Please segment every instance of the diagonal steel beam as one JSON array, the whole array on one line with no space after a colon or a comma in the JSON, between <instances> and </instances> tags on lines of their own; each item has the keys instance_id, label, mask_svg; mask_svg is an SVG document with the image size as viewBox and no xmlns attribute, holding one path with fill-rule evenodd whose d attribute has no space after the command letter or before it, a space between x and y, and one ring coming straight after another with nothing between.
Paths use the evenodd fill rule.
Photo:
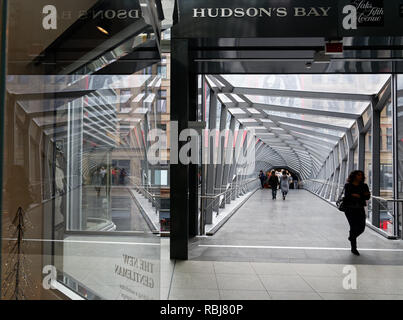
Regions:
<instances>
[{"instance_id":1,"label":"diagonal steel beam","mask_svg":"<svg viewBox=\"0 0 403 320\"><path fill-rule=\"evenodd\" d=\"M304 120L291 118L284 117L278 116L270 115L270 119L273 120L273 119L279 122L284 122L288 123L301 125L305 126L316 127L327 129L329 129L337 131L345 132L350 128L340 126L322 123Z\"/></svg>"},{"instance_id":2,"label":"diagonal steel beam","mask_svg":"<svg viewBox=\"0 0 403 320\"><path fill-rule=\"evenodd\" d=\"M273 89L267 88L258 88L236 87L233 86L220 75L214 75L218 80L225 85L226 90L233 93L250 95L269 96L291 97L311 99L337 100L348 101L366 101L370 102L373 96L368 94L329 92L306 91L298 90Z\"/></svg>"},{"instance_id":3,"label":"diagonal steel beam","mask_svg":"<svg viewBox=\"0 0 403 320\"><path fill-rule=\"evenodd\" d=\"M263 104L253 103L252 107L256 109L256 110L284 112L300 114L313 115L332 117L348 119L356 119L361 115L343 112L327 111L329 110L311 109L285 106L281 105Z\"/></svg>"}]
</instances>

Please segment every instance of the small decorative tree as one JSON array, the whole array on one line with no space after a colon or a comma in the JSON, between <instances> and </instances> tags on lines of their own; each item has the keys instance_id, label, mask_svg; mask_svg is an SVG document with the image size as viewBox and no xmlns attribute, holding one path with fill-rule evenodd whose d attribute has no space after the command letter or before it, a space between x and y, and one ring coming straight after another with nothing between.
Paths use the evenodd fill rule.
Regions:
<instances>
[{"instance_id":1,"label":"small decorative tree","mask_svg":"<svg viewBox=\"0 0 403 320\"><path fill-rule=\"evenodd\" d=\"M24 237L27 227L32 229L32 226L26 218L25 212L20 206L9 228L12 237L9 241L8 247L9 246L7 262L5 264L5 276L3 282L3 298L13 300L23 300L27 298L27 291L31 291L34 285L30 279L31 275L29 269L30 261L25 254L25 249L27 245L24 241Z\"/></svg>"}]
</instances>

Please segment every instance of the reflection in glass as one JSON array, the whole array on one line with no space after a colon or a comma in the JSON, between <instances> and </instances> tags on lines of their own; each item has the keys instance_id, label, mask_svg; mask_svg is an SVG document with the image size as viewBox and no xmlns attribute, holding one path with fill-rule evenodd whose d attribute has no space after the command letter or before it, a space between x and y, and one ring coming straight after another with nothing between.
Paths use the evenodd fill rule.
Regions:
<instances>
[{"instance_id":1,"label":"reflection in glass","mask_svg":"<svg viewBox=\"0 0 403 320\"><path fill-rule=\"evenodd\" d=\"M397 149L397 183L398 181L397 190L397 199L403 199L403 75L397 75L397 103L396 107L397 117L397 136L395 142L397 145L396 151ZM398 229L401 230L403 213L403 208L400 203L398 207L399 212L398 217L399 224Z\"/></svg>"},{"instance_id":2,"label":"reflection in glass","mask_svg":"<svg viewBox=\"0 0 403 320\"><path fill-rule=\"evenodd\" d=\"M369 130L365 135L365 154L364 169L364 173L366 177L366 182L368 185L370 190L372 190L372 125ZM372 222L372 212L371 201L368 201L367 212L367 219Z\"/></svg>"}]
</instances>

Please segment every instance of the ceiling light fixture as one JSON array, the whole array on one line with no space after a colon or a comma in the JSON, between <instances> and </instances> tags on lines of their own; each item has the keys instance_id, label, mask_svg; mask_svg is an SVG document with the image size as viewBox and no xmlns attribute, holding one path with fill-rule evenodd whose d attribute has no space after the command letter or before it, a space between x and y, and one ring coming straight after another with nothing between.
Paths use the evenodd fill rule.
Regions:
<instances>
[{"instance_id":1,"label":"ceiling light fixture","mask_svg":"<svg viewBox=\"0 0 403 320\"><path fill-rule=\"evenodd\" d=\"M99 26L97 26L97 29L103 33L107 35L109 35L109 32L103 28Z\"/></svg>"}]
</instances>

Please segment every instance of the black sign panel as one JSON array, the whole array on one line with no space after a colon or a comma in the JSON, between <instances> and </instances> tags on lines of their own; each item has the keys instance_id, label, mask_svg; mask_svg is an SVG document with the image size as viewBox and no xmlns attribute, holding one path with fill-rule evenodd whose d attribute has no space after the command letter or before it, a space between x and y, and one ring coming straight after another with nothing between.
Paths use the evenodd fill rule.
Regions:
<instances>
[{"instance_id":1,"label":"black sign panel","mask_svg":"<svg viewBox=\"0 0 403 320\"><path fill-rule=\"evenodd\" d=\"M46 64L48 67L46 72L50 74L65 72L65 68L76 62L78 70L79 62L91 51L93 55L90 60L97 58L103 54L107 49L125 41L129 38L127 35L121 36L123 30L132 25L132 36L146 30L152 31L151 27L146 24L139 1L127 0L107 0L98 2L86 12L82 12L74 14L70 12L59 12L60 16L69 15L75 22L60 36L37 57L34 61L36 65ZM57 56L57 63L54 62ZM66 72L71 72L74 70L69 70ZM42 32L51 32L46 30Z\"/></svg>"},{"instance_id":2,"label":"black sign panel","mask_svg":"<svg viewBox=\"0 0 403 320\"><path fill-rule=\"evenodd\" d=\"M324 37L329 39L347 36L403 36L403 4L395 0L291 0L287 1L277 0L179 0L179 23L174 26L172 34L173 38L236 38L259 37Z\"/></svg>"},{"instance_id":3,"label":"black sign panel","mask_svg":"<svg viewBox=\"0 0 403 320\"><path fill-rule=\"evenodd\" d=\"M356 7L357 15L357 27L369 26L373 26L378 27L384 26L384 13L383 0L354 0L350 3Z\"/></svg>"},{"instance_id":4,"label":"black sign panel","mask_svg":"<svg viewBox=\"0 0 403 320\"><path fill-rule=\"evenodd\" d=\"M197 37L201 38L218 37L240 38L247 37L281 37L322 36L333 37L337 36L337 3L333 0L306 0L302 1L264 0L179 0L179 23L174 28L172 37Z\"/></svg>"},{"instance_id":5,"label":"black sign panel","mask_svg":"<svg viewBox=\"0 0 403 320\"><path fill-rule=\"evenodd\" d=\"M398 1L392 0L339 0L339 10L340 14L339 25L339 34L342 36L403 36L403 22L399 15L399 9L400 9Z\"/></svg>"}]
</instances>

